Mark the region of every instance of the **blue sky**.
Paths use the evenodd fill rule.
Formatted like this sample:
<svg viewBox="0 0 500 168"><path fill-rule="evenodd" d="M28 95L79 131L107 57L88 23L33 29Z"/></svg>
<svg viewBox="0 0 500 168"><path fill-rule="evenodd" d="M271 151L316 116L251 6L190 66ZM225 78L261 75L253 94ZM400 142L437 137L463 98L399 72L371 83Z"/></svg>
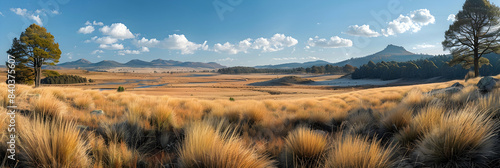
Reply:
<svg viewBox="0 0 500 168"><path fill-rule="evenodd" d="M5 61L7 56L5 52L9 49L13 38L18 36L32 23L42 24L54 35L63 53L59 62L73 61L82 58L95 62L103 60L115 60L122 63L136 58L148 61L159 58L183 61L217 62L229 66L249 66L320 60L336 62L355 57L362 57L381 50L389 44L404 46L407 50L417 53L444 54L440 43L444 38L444 33L452 22L449 14L457 14L465 0L353 0L347 1L315 0L311 1L295 0L151 0L144 1L134 0L84 0L0 0L0 49L5 55L0 61ZM497 4L499 0L492 0Z"/></svg>

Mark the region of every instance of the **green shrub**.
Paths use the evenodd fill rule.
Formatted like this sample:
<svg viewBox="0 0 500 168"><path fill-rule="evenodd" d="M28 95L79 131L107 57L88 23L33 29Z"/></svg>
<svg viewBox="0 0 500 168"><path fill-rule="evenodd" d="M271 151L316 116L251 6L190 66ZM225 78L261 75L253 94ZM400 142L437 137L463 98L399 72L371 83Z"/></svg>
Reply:
<svg viewBox="0 0 500 168"><path fill-rule="evenodd" d="M119 92L124 92L125 91L124 87L120 86L119 86L117 90Z"/></svg>

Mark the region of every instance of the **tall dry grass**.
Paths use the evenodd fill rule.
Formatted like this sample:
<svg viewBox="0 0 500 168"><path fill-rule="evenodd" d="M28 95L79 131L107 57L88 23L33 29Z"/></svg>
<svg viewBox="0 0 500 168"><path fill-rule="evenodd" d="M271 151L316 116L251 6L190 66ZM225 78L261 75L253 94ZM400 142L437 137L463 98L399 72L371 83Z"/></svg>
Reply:
<svg viewBox="0 0 500 168"><path fill-rule="evenodd" d="M418 141L417 146L413 153L415 159L426 166L431 167L487 167L492 158L496 153L495 146L498 140L495 136L495 131L496 127L492 121L487 117L481 114L473 107L468 107L457 112L448 114L441 118L441 123L430 132L424 136L422 140Z"/></svg>
<svg viewBox="0 0 500 168"><path fill-rule="evenodd" d="M89 147L86 143L87 137L79 131L74 122L67 122L60 120L45 121L36 117L32 120L18 116L17 120L22 122L18 123L19 134L20 166L33 167L88 167L92 164L88 154Z"/></svg>
<svg viewBox="0 0 500 168"><path fill-rule="evenodd" d="M323 164L324 157L328 149L328 141L326 135L303 127L300 127L290 133L286 139L286 158L284 158L285 162L290 162L293 167L318 167Z"/></svg>
<svg viewBox="0 0 500 168"><path fill-rule="evenodd" d="M274 167L274 162L265 157L258 154L252 149L244 145L238 137L226 130L220 130L223 128L214 128L209 124L205 122L198 123L194 123L187 128L186 136L179 151L179 158L178 162L180 167L207 167L230 168L234 167L243 168L255 168Z"/></svg>
<svg viewBox="0 0 500 168"><path fill-rule="evenodd" d="M394 152L394 147L390 146L385 148L381 141L374 140L370 141L366 137L364 138L358 136L348 135L343 136L341 135L335 140L332 151L328 155L324 167L329 168L376 168L387 168L392 167L395 162L393 158Z"/></svg>

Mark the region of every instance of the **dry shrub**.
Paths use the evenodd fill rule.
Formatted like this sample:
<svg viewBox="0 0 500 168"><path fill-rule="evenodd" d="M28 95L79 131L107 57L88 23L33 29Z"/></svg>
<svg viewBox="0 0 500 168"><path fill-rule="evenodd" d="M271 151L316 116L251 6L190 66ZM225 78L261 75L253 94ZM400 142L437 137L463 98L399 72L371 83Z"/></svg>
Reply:
<svg viewBox="0 0 500 168"><path fill-rule="evenodd" d="M388 168L393 166L394 160L392 159L394 151L394 147L384 148L380 141L372 140L371 142L366 138L362 138L358 136L348 135L343 136L345 137L340 136L336 140L332 150L328 155L326 159L325 168L331 168Z"/></svg>
<svg viewBox="0 0 500 168"><path fill-rule="evenodd" d="M286 139L286 152L287 152L285 161L291 161L293 167L317 167L322 164L322 161L326 152L328 148L328 144L326 136L318 132L303 127L299 127L288 135ZM287 157L291 156L291 158Z"/></svg>
<svg viewBox="0 0 500 168"><path fill-rule="evenodd" d="M234 135L229 133L229 130L222 131L220 127L216 129L206 122L198 122L191 125L187 128L185 140L183 142L179 154L178 162L180 167L213 167L228 168L232 167L245 168L253 168L274 167L274 162L263 156L258 155L255 150L246 147L240 139Z"/></svg>
<svg viewBox="0 0 500 168"><path fill-rule="evenodd" d="M26 119L21 123L19 125L19 135L20 139L19 146L21 158L20 159L20 165L27 167L88 167L91 162L87 154L89 147L86 142L88 138L80 133L74 122L64 122L60 120L54 120L50 122L35 117L34 119L30 121Z"/></svg>
<svg viewBox="0 0 500 168"><path fill-rule="evenodd" d="M479 113L474 108L468 107L455 113L451 113L441 118L441 124L425 135L423 139L419 142L413 154L418 163L422 163L426 166L433 167L487 167L491 158L495 155L495 143L497 142L494 131L495 127L490 119Z"/></svg>

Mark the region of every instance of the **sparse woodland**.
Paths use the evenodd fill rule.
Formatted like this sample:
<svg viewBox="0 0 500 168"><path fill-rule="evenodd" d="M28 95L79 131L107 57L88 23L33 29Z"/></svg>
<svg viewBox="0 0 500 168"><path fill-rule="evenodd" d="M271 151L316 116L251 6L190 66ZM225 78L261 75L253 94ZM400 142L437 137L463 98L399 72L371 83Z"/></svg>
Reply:
<svg viewBox="0 0 500 168"><path fill-rule="evenodd" d="M136 95L125 92L84 90L73 88L43 87L34 89L30 86L18 85L16 92L18 104L21 110L16 117L18 163L5 159L3 167L249 167L420 167L494 167L500 164L499 142L500 88L486 94L480 93L475 85L479 78L466 81L459 81L466 86L459 93L427 94L430 90L448 87L456 81L423 85L377 88L332 95L327 97L290 100L217 100L181 99L165 96L150 96ZM7 117L5 108L0 108L2 142L7 141ZM6 90L0 90L2 106L6 104ZM3 159L7 146L3 142L0 146Z"/></svg>

